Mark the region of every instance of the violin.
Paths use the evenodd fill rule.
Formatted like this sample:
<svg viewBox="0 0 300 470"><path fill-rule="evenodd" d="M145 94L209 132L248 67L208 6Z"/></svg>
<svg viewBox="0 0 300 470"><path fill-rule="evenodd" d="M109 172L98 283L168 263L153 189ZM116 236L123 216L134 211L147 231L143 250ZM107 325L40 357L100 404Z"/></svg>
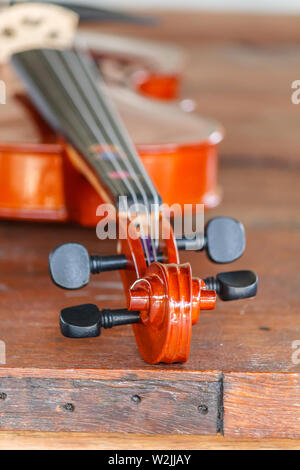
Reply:
<svg viewBox="0 0 300 470"><path fill-rule="evenodd" d="M145 361L152 364L184 362L188 359L193 325L197 322L201 310L214 309L217 293L222 300L242 299L255 296L257 289L257 276L252 271L240 271L220 274L215 278L200 279L193 277L191 264L180 264L179 251L191 249L205 251L213 262L222 263L232 262L241 256L245 249L245 233L243 225L233 218L218 217L208 222L204 232L191 237L183 233L180 239L176 238L169 219L162 208L162 198L145 168L121 118L114 105L109 91L90 57L72 46L77 20L73 12L51 5L35 5L34 9L27 6L26 15L30 14L30 22L42 21L43 31L38 32L27 42L23 40L14 51L10 44L11 63L25 84L28 94L38 111L61 138L62 151L77 170L87 179L106 206L114 209L119 254L110 256L90 255L85 247L76 243L65 244L54 249L49 258L50 273L54 283L63 289L79 289L88 284L91 275L116 269L120 271L127 300L126 308L115 310L100 310L97 305L87 304L61 310L60 323L62 334L67 337L82 338L99 336L102 328L132 324L139 351ZM10 20L16 16L12 15L13 6L10 11ZM50 34L54 27L56 34Z"/></svg>
<svg viewBox="0 0 300 470"><path fill-rule="evenodd" d="M216 206L220 200L220 192L217 182L217 147L223 136L223 128L216 122L199 116L194 113L185 113L175 101L180 85L180 70L183 60L180 51L170 46L153 45L147 42L82 31L76 31L75 44L77 48L86 49L96 62L105 80L109 85L111 94L136 147L147 172L167 204L204 204L208 208ZM0 106L0 217L5 218L62 222L75 222L85 226L96 226L99 221L95 210L101 202L99 195L83 174L70 164L65 154L60 135L48 125L26 97L24 88L2 56L1 78L7 85L5 106ZM14 41L13 30L25 31L17 22L25 18L30 7L37 8L35 3L10 7L2 16L0 54ZM36 25L26 26L28 34L40 26Z"/></svg>

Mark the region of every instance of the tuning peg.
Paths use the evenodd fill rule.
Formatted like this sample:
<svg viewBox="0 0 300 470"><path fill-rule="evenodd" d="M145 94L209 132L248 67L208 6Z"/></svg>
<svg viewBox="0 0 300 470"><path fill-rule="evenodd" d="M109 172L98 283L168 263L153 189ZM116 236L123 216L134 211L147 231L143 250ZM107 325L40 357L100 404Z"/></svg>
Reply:
<svg viewBox="0 0 300 470"><path fill-rule="evenodd" d="M58 286L65 289L78 289L87 285L90 279L90 274L96 274L107 271L125 269L127 265L127 259L125 255L101 256L95 255L89 256L87 249L83 245L75 243L68 243L58 247L49 255L49 267L52 280Z"/></svg>
<svg viewBox="0 0 300 470"><path fill-rule="evenodd" d="M113 310L105 309L100 311L96 305L90 304L86 304L63 309L60 315L60 325L62 334L67 337L74 338L84 338L100 336L102 327L106 329L111 328L115 326L133 324L138 322L140 318L140 312L130 311L125 309L117 310Z"/></svg>
<svg viewBox="0 0 300 470"><path fill-rule="evenodd" d="M177 242L178 249L183 250L188 250L201 251L206 250L206 252L211 261L222 264L232 262L241 257L245 250L246 241L245 240L245 232L243 224L235 219L227 217L217 217L212 219L207 223L204 234L197 234L195 238L191 239L186 238L178 239Z"/></svg>
<svg viewBox="0 0 300 470"><path fill-rule="evenodd" d="M242 299L246 298L253 297L257 294L258 281L258 277L254 272L245 270L241 271L226 272L217 274L216 278L212 277L209 277L204 280L208 290L212 290L216 291L220 299L224 301Z"/></svg>

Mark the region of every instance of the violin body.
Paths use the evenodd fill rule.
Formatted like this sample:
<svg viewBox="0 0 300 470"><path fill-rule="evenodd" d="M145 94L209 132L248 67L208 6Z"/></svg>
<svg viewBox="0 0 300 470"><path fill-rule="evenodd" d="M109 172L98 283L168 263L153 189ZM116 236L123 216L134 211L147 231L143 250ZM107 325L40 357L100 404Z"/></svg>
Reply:
<svg viewBox="0 0 300 470"><path fill-rule="evenodd" d="M93 50L93 55L106 74L108 83L115 81L115 70L111 71L112 65L122 67L122 73L118 75L118 86L112 85L111 90L118 108L137 148L138 153L149 175L158 189L165 203L171 206L175 204L204 204L208 208L216 206L220 200L220 192L217 182L218 158L218 143L222 140L223 130L217 123L184 112L173 102L178 93L179 83L179 73L174 73L174 58L173 69L162 69L161 63L155 64L150 60L153 54L148 53L148 62L140 57L141 51L130 52L112 50L113 39L109 39L110 48L106 53ZM85 226L95 226L99 220L96 214L96 209L102 201L99 195L81 172L70 163L63 139L51 129L27 99L24 90L8 66L1 66L1 75L7 84L7 104L0 108L0 218L64 222L72 221ZM90 40L94 49L98 37L92 36ZM184 135L186 139L180 140L179 135ZM106 42L101 46L105 51Z"/></svg>

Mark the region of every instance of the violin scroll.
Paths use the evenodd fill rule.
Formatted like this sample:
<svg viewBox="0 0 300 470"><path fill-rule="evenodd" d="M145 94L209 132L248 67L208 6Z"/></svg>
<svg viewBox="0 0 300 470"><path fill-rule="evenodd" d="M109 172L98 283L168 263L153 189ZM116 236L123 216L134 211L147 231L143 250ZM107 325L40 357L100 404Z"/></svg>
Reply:
<svg viewBox="0 0 300 470"><path fill-rule="evenodd" d="M83 287L89 282L90 274L120 269L127 298L127 309L112 311L99 311L98 307L91 304L64 309L61 313L61 332L68 337L81 338L99 336L101 329L118 325L132 324L138 348L143 359L150 364L184 362L188 359L193 325L197 323L201 310L211 310L215 308L217 294L223 300L234 300L255 296L257 289L257 277L252 271L239 271L218 274L216 278L210 277L204 280L193 277L190 264L179 264L177 249L187 248L191 250L191 242L187 240L176 240L170 227L171 238L162 241L164 246L157 249L157 261L147 262L142 240L130 237L127 220L119 219L126 236L119 245L119 255L108 256L90 255L85 247L76 243L63 244L52 252L49 259L50 272L53 282L64 289L75 289ZM193 247L199 251L205 250L212 261L220 263L233 261L242 255L245 248L245 231L243 225L235 219L224 217L218 217L209 221L203 234L197 236ZM169 223L162 217L161 223L165 225Z"/></svg>
<svg viewBox="0 0 300 470"><path fill-rule="evenodd" d="M191 338L192 326L198 322L200 311L214 309L216 302L216 293L223 300L234 300L255 296L257 291L257 276L251 271L238 271L218 274L216 278L208 278L204 280L193 278L190 264L177 265L154 262L147 270L143 278L137 280L130 288L128 298L127 309L115 310L104 310L100 311L96 305L88 304L63 309L60 316L61 331L64 336L72 338L84 338L100 336L102 327L111 328L115 326L132 324L139 350L144 360L150 364L184 362L188 359Z"/></svg>

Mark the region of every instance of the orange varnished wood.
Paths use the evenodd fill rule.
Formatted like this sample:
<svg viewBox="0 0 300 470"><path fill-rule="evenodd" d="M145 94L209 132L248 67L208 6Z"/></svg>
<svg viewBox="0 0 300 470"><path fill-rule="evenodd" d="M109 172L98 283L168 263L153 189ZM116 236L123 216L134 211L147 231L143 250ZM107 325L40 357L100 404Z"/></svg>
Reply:
<svg viewBox="0 0 300 470"><path fill-rule="evenodd" d="M0 183L1 187L0 200L0 217L16 219L66 221L68 216L65 200L64 182L62 177L63 173L63 158L62 160L63 148L61 145L50 144L40 145L42 144L6 145L0 143Z"/></svg>
<svg viewBox="0 0 300 470"><path fill-rule="evenodd" d="M192 325L198 320L200 309L214 309L216 301L216 293L208 291L203 281L192 277L191 264L163 264L155 262L151 264L141 279L137 280L129 289L128 304L129 310L141 311L141 322L133 326L138 347L143 358L148 362L154 364L162 362L167 363L186 362L189 356L192 329Z"/></svg>
<svg viewBox="0 0 300 470"><path fill-rule="evenodd" d="M125 254L128 260L127 269L121 271L125 294L127 298L127 306L129 310L141 312L141 321L133 327L137 344L142 357L147 363L154 364L162 362L167 363L186 362L189 355L192 325L198 320L200 309L207 309L214 308L216 300L216 294L207 290L204 282L199 279L193 279L191 265L188 263L183 265L179 264L179 256L172 228L165 219L161 218L162 231L170 233L170 237L160 241L163 243L164 263L154 262L147 268L144 251L140 240L131 233L132 225L120 216L119 224L122 235L119 242L119 252Z"/></svg>
<svg viewBox="0 0 300 470"><path fill-rule="evenodd" d="M178 98L179 96L180 79L178 75L174 76L166 75L161 75L149 72L142 74L142 79L139 73L139 80L136 84L140 92L141 92L147 96L150 96L165 100L169 100L171 99Z"/></svg>
<svg viewBox="0 0 300 470"><path fill-rule="evenodd" d="M192 287L191 268L189 264L183 265L153 263L142 278L131 287L129 309L134 310L141 310L141 322L133 326L138 346L142 356L148 363L166 362L164 363L186 362L189 352L191 339L192 319L191 311L192 307ZM141 299L147 300L147 305L141 306ZM137 293L138 297L133 294Z"/></svg>
<svg viewBox="0 0 300 470"><path fill-rule="evenodd" d="M127 268L121 271L125 294L127 298L127 306L129 310L141 312L141 321L137 324L133 325L136 341L141 355L145 361L151 364L166 363L182 363L188 361L191 340L192 326L198 321L200 310L209 310L214 308L216 303L216 293L207 289L205 284L202 280L192 277L192 269L190 263L180 264L178 251L173 231L169 223L165 218L161 216L161 232L168 233L169 237L160 241L164 255L164 263L154 262L147 268L145 257L141 242L132 229L132 223L119 215L119 228L121 235L119 242L119 252L126 255L128 262Z"/></svg>

